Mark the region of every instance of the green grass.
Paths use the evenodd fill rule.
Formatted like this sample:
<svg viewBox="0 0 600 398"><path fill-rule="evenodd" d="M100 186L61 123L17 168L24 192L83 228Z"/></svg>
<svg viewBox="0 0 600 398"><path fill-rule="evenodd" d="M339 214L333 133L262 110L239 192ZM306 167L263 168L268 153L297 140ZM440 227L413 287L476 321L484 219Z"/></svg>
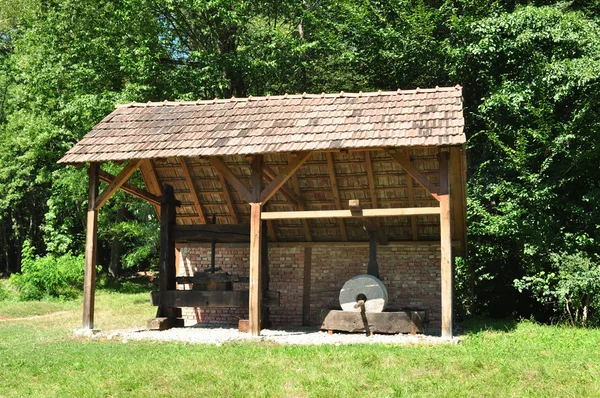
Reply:
<svg viewBox="0 0 600 398"><path fill-rule="evenodd" d="M464 325L466 335L462 344L434 346L398 346L370 345L310 347L241 343L219 346L189 345L178 343L130 342L95 340L73 336L72 330L80 326L80 302L0 302L0 396L135 396L266 396L293 397L312 396L325 397L448 396L452 397L561 396L600 397L600 331L538 325L531 322L473 322ZM142 325L153 316L154 308L149 305L147 293L120 294L109 291L99 291L96 303L97 326L104 330Z"/></svg>

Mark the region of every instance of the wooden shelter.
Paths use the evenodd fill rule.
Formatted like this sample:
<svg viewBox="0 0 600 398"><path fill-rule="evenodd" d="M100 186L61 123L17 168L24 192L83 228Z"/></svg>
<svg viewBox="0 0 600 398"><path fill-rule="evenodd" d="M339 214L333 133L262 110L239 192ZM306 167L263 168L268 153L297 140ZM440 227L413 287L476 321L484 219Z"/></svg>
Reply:
<svg viewBox="0 0 600 398"><path fill-rule="evenodd" d="M97 125L59 161L68 164L89 164L89 184L83 329L93 329L98 210L119 189L152 203L161 221L160 285L158 317L177 318L177 312L167 294L175 289L175 241L250 241L249 317L251 333L259 335L265 275L263 263L266 242L348 242L369 241L369 235L381 243L439 241L441 250L442 336L452 337L453 291L452 256L464 254L466 246L465 211L465 140L461 88L455 87L385 92L271 96L188 102L136 103L120 106ZM115 177L100 169L102 162L128 162ZM143 189L126 182L138 169L147 187ZM99 194L99 181L107 184Z"/></svg>

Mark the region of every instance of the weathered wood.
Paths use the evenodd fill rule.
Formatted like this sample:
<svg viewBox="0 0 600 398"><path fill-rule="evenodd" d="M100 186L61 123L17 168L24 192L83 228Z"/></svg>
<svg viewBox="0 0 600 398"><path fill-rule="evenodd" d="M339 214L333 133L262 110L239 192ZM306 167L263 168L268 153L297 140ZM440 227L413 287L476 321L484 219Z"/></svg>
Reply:
<svg viewBox="0 0 600 398"><path fill-rule="evenodd" d="M302 325L307 327L310 323L310 308L311 286L311 279L312 257L312 248L306 247L304 250L303 280L303 295L302 318Z"/></svg>
<svg viewBox="0 0 600 398"><path fill-rule="evenodd" d="M94 329L94 316L95 296L96 274L97 240L98 216L98 211L96 208L95 203L98 193L98 184L99 186L98 173L99 167L98 163L91 163L88 172L89 181L86 232L85 266L84 277L84 297L82 321L82 328L89 330Z"/></svg>
<svg viewBox="0 0 600 398"><path fill-rule="evenodd" d="M307 242L312 242L312 237L308 220L304 219L302 220L304 235ZM298 180L297 173L294 173L291 178L294 191L301 198L301 192ZM305 202L301 204L298 204L298 208L302 211L306 210ZM288 154L288 163L292 162L291 154Z"/></svg>
<svg viewBox="0 0 600 398"><path fill-rule="evenodd" d="M449 164L449 182L451 202L451 209L452 239L459 240L466 242L466 236L465 201L464 199L466 194L462 176L462 148L457 146L449 148L450 155ZM466 246L464 243L455 253L455 255L464 256L466 253Z"/></svg>
<svg viewBox="0 0 600 398"><path fill-rule="evenodd" d="M338 187L336 174L333 160L333 156L330 152L326 153L326 157L332 192L335 204L337 209L342 209L340 197ZM338 224L340 229L340 233L343 241L348 241L347 234L345 223L343 219L339 219Z"/></svg>
<svg viewBox="0 0 600 398"><path fill-rule="evenodd" d="M182 319L163 317L158 317L149 320L147 324L147 329L152 330L165 330L176 327L184 327L184 320Z"/></svg>
<svg viewBox="0 0 600 398"><path fill-rule="evenodd" d="M421 185L437 200L439 200L438 193L438 189L429 180L429 179L418 170L415 167L407 156L396 151L389 151L388 149L388 154L398 163L403 167L407 174L411 176Z"/></svg>
<svg viewBox="0 0 600 398"><path fill-rule="evenodd" d="M208 291L194 290L171 290L166 292L165 298L166 304L170 307L194 307L217 308L227 308L246 307L250 305L249 296L249 291L245 290L231 290L227 291L219 290ZM280 305L280 293L276 291L265 291L261 300L265 306L272 307L276 307ZM160 298L158 292L151 292L151 304L155 306L159 305Z"/></svg>
<svg viewBox="0 0 600 398"><path fill-rule="evenodd" d="M248 189L231 171L218 157L208 157L207 159L213 166L217 171L221 173L224 177L238 193L244 201L248 202L252 201L252 195Z"/></svg>
<svg viewBox="0 0 600 398"><path fill-rule="evenodd" d="M391 208L369 209L363 209L358 213L354 213L350 210L332 210L310 211L294 211L272 212L263 212L261 216L263 220L284 219L297 219L328 218L342 218L365 217L382 217L399 216L422 215L433 215L440 214L440 207L418 207L416 208Z"/></svg>
<svg viewBox="0 0 600 398"><path fill-rule="evenodd" d="M211 279L221 282L242 283L249 283L249 277L245 276L233 275L217 273L213 274L207 274L204 272L197 272L192 276L182 276L176 277L176 282L179 284L200 284L206 282L207 278L206 275L211 275Z"/></svg>
<svg viewBox="0 0 600 398"><path fill-rule="evenodd" d="M186 183L194 204L194 208L199 217L202 224L208 224L201 204L200 198L197 191L188 166L185 158L181 157L177 160L179 160Z"/></svg>
<svg viewBox="0 0 600 398"><path fill-rule="evenodd" d="M120 188L121 190L134 196L141 199L149 202L155 206L160 205L160 201L159 197L144 190L132 184L125 182ZM98 174L99 180L108 184L112 183L116 177L112 175L99 169Z"/></svg>
<svg viewBox="0 0 600 398"><path fill-rule="evenodd" d="M130 161L108 185L96 199L95 204L95 209L97 210L101 208L116 192L129 178L138 168L141 160L137 159L138 160L134 159Z"/></svg>
<svg viewBox="0 0 600 398"><path fill-rule="evenodd" d="M239 223L239 218L235 203L233 201L225 178L221 172L217 169L217 174L222 187L222 192L231 216L235 225Z"/></svg>
<svg viewBox="0 0 600 398"><path fill-rule="evenodd" d="M440 168L440 188L439 192L440 208L440 233L441 255L441 295L442 317L442 337L447 338L452 338L453 334L453 284L452 261L451 219L450 196L448 174L448 152L440 151L440 156L439 160Z"/></svg>
<svg viewBox="0 0 600 398"><path fill-rule="evenodd" d="M173 238L177 243L190 242L211 242L215 240L220 243L244 243L250 241L250 229L249 225L243 224L204 224L200 225L175 225L173 228Z"/></svg>
<svg viewBox="0 0 600 398"><path fill-rule="evenodd" d="M270 285L270 279L269 258L268 253L269 241L267 238L269 228L266 224L269 222L263 220L262 225L261 252L261 288L262 292L269 291ZM267 328L271 326L270 317L270 311L269 307L265 305L264 299L261 303L261 328Z"/></svg>
<svg viewBox="0 0 600 398"><path fill-rule="evenodd" d="M364 313L367 321L368 330L372 333L396 334L401 333L423 333L426 320L426 311L399 311L395 312ZM359 332L364 333L367 329L363 320L361 312L353 312L337 310L326 310L321 313L322 320L320 329L325 330L332 330L348 332Z"/></svg>
<svg viewBox="0 0 600 398"><path fill-rule="evenodd" d="M173 232L176 221L176 207L180 203L175 199L173 187L169 185L164 185L164 194L161 198L160 248L159 261L159 287L160 305L157 313L157 317L176 317L176 313L166 301L166 293L167 291L176 289L175 241Z"/></svg>
<svg viewBox="0 0 600 398"><path fill-rule="evenodd" d="M284 184L278 190L291 201L295 205L299 207L301 206L305 206L305 202L303 198L291 189ZM269 184L276 178L278 174L266 164L263 164L263 172L265 177L265 181ZM296 174L294 173L292 176Z"/></svg>
<svg viewBox="0 0 600 398"><path fill-rule="evenodd" d="M140 171L145 185L148 191L149 192L157 197L162 196L162 188L159 182L159 180L151 160L147 159L141 162L139 166ZM157 216L160 220L160 203L153 205Z"/></svg>
<svg viewBox="0 0 600 398"><path fill-rule="evenodd" d="M282 185L286 183L291 176L306 162L311 155L311 152L300 152L277 176L262 190L260 197L260 202L265 203L279 190Z"/></svg>
<svg viewBox="0 0 600 398"><path fill-rule="evenodd" d="M260 335L261 328L262 292L262 242L263 236L261 215L263 203L260 202L262 189L262 168L263 158L260 154L252 157L251 167L252 171L251 179L252 187L252 195L250 222L250 240L249 261L250 265L249 302L249 319L250 331L252 335L256 336Z"/></svg>

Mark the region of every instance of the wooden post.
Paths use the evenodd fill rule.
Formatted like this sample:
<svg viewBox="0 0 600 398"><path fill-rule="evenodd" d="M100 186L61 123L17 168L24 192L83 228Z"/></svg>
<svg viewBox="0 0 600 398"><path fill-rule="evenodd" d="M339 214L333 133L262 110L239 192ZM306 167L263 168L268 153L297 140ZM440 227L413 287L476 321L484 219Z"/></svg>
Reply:
<svg viewBox="0 0 600 398"><path fill-rule="evenodd" d="M304 247L304 258L303 281L303 296L302 319L302 325L307 327L310 323L310 306L311 284L311 277L312 255L312 247Z"/></svg>
<svg viewBox="0 0 600 398"><path fill-rule="evenodd" d="M368 231L369 241L369 260L367 268L367 274L379 278L379 269L377 261L377 237L375 231Z"/></svg>
<svg viewBox="0 0 600 398"><path fill-rule="evenodd" d="M177 318L177 310L166 305L167 290L176 290L176 261L174 233L173 228L176 222L176 207L180 203L175 199L173 187L165 184L161 203L160 245L159 268L159 305L157 313L157 317Z"/></svg>
<svg viewBox="0 0 600 398"><path fill-rule="evenodd" d="M252 196L250 222L250 248L249 261L250 265L249 302L249 327L252 336L260 336L261 326L261 310L262 288L262 240L263 236L262 231L262 222L261 218L262 204L260 201L260 197L262 186L262 156L258 155L252 157L252 174L251 178L252 184Z"/></svg>
<svg viewBox="0 0 600 398"><path fill-rule="evenodd" d="M95 294L96 272L97 240L98 212L95 208L98 191L98 173L99 167L98 163L91 163L88 170L89 182L88 197L87 216L86 239L85 261L84 282L84 297L82 327L85 330L90 330L94 328L94 308Z"/></svg>
<svg viewBox="0 0 600 398"><path fill-rule="evenodd" d="M451 229L451 208L448 172L448 163L449 152L440 150L439 157L440 188L438 193L440 202L440 228L441 250L441 295L442 317L442 337L447 338L452 338L453 334L453 287Z"/></svg>
<svg viewBox="0 0 600 398"><path fill-rule="evenodd" d="M269 291L270 283L270 277L268 255L268 243L269 229L266 221L262 221L261 253L261 299L264 292ZM261 324L262 328L267 328L271 326L270 317L270 310L264 301L261 305Z"/></svg>

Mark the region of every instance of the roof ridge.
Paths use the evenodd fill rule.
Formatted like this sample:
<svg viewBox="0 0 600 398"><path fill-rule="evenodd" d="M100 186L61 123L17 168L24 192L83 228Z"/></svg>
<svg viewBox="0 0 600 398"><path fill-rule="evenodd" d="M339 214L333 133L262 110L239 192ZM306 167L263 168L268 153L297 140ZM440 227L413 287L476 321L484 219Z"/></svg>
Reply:
<svg viewBox="0 0 600 398"><path fill-rule="evenodd" d="M220 99L188 101L171 101L165 100L161 102L153 102L149 101L145 103L134 102L123 104L117 104L114 108L147 107L172 106L191 105L198 105L233 102L244 102L265 101L289 99L307 99L330 98L353 98L400 95L417 94L423 93L461 91L462 87L458 84L450 87L420 88L405 90L399 89L395 91L383 91L350 93L342 91L338 93L307 94L306 92L301 94L287 94L274 96L270 95L256 97L252 96L240 98L233 97L224 99Z"/></svg>

